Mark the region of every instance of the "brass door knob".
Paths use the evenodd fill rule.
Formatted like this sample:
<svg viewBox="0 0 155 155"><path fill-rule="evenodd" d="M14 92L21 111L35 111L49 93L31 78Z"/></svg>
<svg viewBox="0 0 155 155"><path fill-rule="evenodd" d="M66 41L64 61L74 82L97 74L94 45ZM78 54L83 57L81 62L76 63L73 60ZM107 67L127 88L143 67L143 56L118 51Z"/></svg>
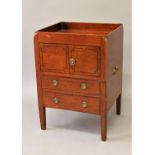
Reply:
<svg viewBox="0 0 155 155"><path fill-rule="evenodd" d="M120 68L117 66L115 66L115 69L118 70Z"/></svg>
<svg viewBox="0 0 155 155"><path fill-rule="evenodd" d="M52 83L53 86L58 86L58 82L59 84L58 80L53 80Z"/></svg>
<svg viewBox="0 0 155 155"><path fill-rule="evenodd" d="M84 101L82 103L81 101L81 106L84 108L88 107L88 103Z"/></svg>
<svg viewBox="0 0 155 155"><path fill-rule="evenodd" d="M113 70L112 71L113 75L114 75L118 72L119 68L118 66L115 66Z"/></svg>
<svg viewBox="0 0 155 155"><path fill-rule="evenodd" d="M70 66L74 66L76 62L74 58L70 58L69 61Z"/></svg>
<svg viewBox="0 0 155 155"><path fill-rule="evenodd" d="M53 101L53 103L57 104L61 101L60 100L58 97L54 97L52 101Z"/></svg>
<svg viewBox="0 0 155 155"><path fill-rule="evenodd" d="M87 84L85 83L81 83L80 86L81 89L87 89Z"/></svg>

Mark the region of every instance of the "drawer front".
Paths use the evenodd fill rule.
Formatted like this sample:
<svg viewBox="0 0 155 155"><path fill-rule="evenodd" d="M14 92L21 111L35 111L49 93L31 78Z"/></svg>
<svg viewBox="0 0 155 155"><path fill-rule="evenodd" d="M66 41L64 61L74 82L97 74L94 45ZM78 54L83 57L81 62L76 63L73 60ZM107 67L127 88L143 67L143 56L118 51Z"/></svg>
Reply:
<svg viewBox="0 0 155 155"><path fill-rule="evenodd" d="M66 45L47 44L41 44L40 47L40 53L41 69L42 71L46 71L59 72L67 73L69 72L68 57L68 52L67 48L68 49Z"/></svg>
<svg viewBox="0 0 155 155"><path fill-rule="evenodd" d="M70 72L74 74L85 75L96 75L96 76L100 75L100 51L98 47L84 46L70 46L70 52L71 56L70 61L75 60L74 65L71 65L70 71L72 71Z"/></svg>
<svg viewBox="0 0 155 155"><path fill-rule="evenodd" d="M99 98L88 97L72 95L67 95L59 93L50 92L44 91L43 94L43 102L45 107L57 108L70 110L84 112L88 113L99 114Z"/></svg>
<svg viewBox="0 0 155 155"><path fill-rule="evenodd" d="M76 79L67 78L53 77L44 76L42 79L42 88L56 90L61 91L74 92L86 94L95 95L99 95L100 93L100 82L96 81Z"/></svg>

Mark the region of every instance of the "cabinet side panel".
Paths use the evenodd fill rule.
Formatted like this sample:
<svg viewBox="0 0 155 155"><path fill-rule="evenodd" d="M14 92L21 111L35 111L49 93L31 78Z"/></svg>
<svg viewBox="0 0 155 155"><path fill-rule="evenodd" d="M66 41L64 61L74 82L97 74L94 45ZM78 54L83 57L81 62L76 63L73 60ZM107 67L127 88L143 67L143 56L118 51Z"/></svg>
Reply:
<svg viewBox="0 0 155 155"><path fill-rule="evenodd" d="M39 49L38 36L37 32L34 37L34 48L35 60L36 74L37 85L38 97L38 101L40 105L42 101L41 100L42 93L41 86L40 70L40 62Z"/></svg>
<svg viewBox="0 0 155 155"><path fill-rule="evenodd" d="M117 97L121 94L122 88L122 79L123 61L123 26L121 26L117 29L107 37L107 45L106 62L106 89L107 104L107 109L108 111L116 100Z"/></svg>
<svg viewBox="0 0 155 155"><path fill-rule="evenodd" d="M35 60L36 72L37 88L38 98L38 102L39 114L41 127L42 129L46 129L46 122L45 107L43 106L42 93L41 83L40 70L40 63L39 48L38 37L38 33L36 33L34 37L34 48Z"/></svg>

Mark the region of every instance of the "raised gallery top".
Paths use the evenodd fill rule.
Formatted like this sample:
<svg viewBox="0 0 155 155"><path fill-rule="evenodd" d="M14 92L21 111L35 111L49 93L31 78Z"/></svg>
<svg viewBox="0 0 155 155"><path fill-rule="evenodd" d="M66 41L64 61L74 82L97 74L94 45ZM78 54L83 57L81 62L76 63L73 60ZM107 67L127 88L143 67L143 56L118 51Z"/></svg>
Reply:
<svg viewBox="0 0 155 155"><path fill-rule="evenodd" d="M104 23L87 23L71 22L60 22L56 24L50 26L37 31L38 32L46 32L57 33L61 34L59 33L74 34L80 35L82 34L89 35L93 35L102 36L110 34L111 32L115 30L119 27L123 25L122 24L118 24Z"/></svg>

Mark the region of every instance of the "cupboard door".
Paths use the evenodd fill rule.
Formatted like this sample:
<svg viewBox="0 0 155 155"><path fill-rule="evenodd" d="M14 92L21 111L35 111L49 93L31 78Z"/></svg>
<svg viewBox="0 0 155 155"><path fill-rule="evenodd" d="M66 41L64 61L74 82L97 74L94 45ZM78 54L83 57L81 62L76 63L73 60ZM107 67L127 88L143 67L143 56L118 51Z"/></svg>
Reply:
<svg viewBox="0 0 155 155"><path fill-rule="evenodd" d="M69 59L70 67L70 71L72 74L89 75L100 75L100 49L98 47L84 46L70 46L69 51L70 49L70 61Z"/></svg>
<svg viewBox="0 0 155 155"><path fill-rule="evenodd" d="M67 73L69 72L68 59L68 49L66 45L47 44L41 44L40 49L41 68L41 71L47 71L58 72Z"/></svg>

